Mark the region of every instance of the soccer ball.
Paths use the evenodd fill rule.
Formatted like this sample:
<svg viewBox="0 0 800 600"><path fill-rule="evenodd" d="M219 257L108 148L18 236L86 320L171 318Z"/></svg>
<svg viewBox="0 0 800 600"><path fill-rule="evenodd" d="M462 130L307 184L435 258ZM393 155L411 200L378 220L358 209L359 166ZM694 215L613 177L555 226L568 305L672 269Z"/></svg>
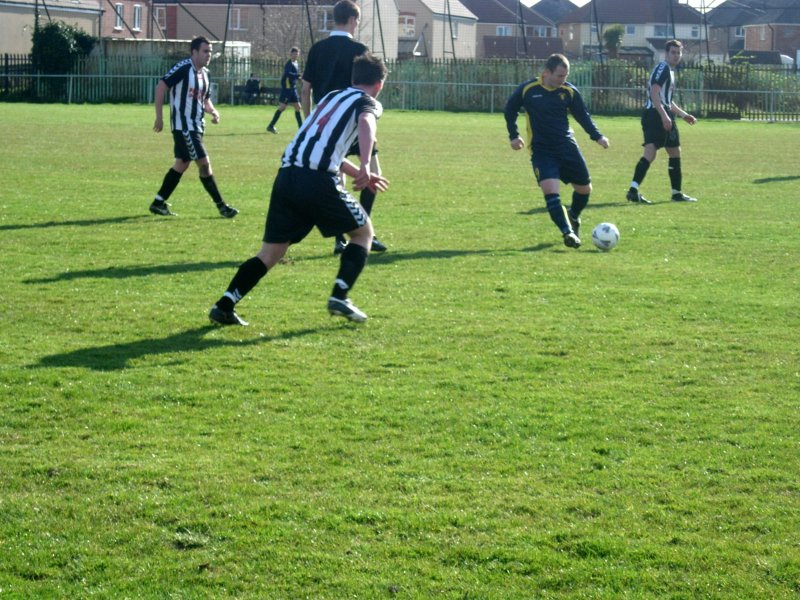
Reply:
<svg viewBox="0 0 800 600"><path fill-rule="evenodd" d="M592 241L596 247L603 251L607 251L612 249L619 243L620 235L618 228L613 223L600 223L592 230Z"/></svg>

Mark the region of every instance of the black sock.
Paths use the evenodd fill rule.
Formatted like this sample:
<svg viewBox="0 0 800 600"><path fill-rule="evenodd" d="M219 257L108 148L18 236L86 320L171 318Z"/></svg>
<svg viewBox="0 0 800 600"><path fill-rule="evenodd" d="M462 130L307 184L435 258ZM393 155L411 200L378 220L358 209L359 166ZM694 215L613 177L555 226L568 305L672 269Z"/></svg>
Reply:
<svg viewBox="0 0 800 600"><path fill-rule="evenodd" d="M546 194L545 198L547 209L552 220L563 234L569 233L571 229L564 208L561 202L559 194Z"/></svg>
<svg viewBox="0 0 800 600"><path fill-rule="evenodd" d="M645 158L641 157L637 164L635 168L633 179L636 183L640 185L643 181L645 177L650 166L650 162Z"/></svg>
<svg viewBox="0 0 800 600"><path fill-rule="evenodd" d="M572 203L570 209L572 216L576 218L580 216L581 213L587 205L589 201L589 194L581 194L575 191L574 190L572 197Z"/></svg>
<svg viewBox="0 0 800 600"><path fill-rule="evenodd" d="M272 127L276 124L280 117L282 113L282 111L278 110L277 109L271 121L268 126L268 128Z"/></svg>
<svg viewBox="0 0 800 600"><path fill-rule="evenodd" d="M372 208L376 197L376 193L366 188L361 191L359 201L362 206L365 210L368 215L371 215Z"/></svg>
<svg viewBox="0 0 800 600"><path fill-rule="evenodd" d="M298 127L299 129L302 125L303 121L300 111L295 111L295 116Z"/></svg>
<svg viewBox="0 0 800 600"><path fill-rule="evenodd" d="M200 177L200 181L201 181L205 189L211 197L215 204L219 205L224 203L223 199L218 189L213 175L206 177Z"/></svg>
<svg viewBox="0 0 800 600"><path fill-rule="evenodd" d="M670 157L668 163L668 169L671 186L674 191L681 191L682 180L681 163L680 157Z"/></svg>
<svg viewBox="0 0 800 600"><path fill-rule="evenodd" d="M166 201L170 196L179 183L182 176L182 173L170 168L164 178L160 189L157 194L156 200Z"/></svg>
<svg viewBox="0 0 800 600"><path fill-rule="evenodd" d="M224 295L217 301L216 305L221 309L226 311L232 310L236 303L242 299L249 291L251 291L266 274L268 270L262 261L257 257L252 257L240 265L239 269L231 281Z"/></svg>
<svg viewBox="0 0 800 600"><path fill-rule="evenodd" d="M349 243L343 252L340 259L340 267L336 277L331 295L336 298L341 299L347 298L348 291L352 288L366 264L368 255L368 251L363 247L353 243Z"/></svg>

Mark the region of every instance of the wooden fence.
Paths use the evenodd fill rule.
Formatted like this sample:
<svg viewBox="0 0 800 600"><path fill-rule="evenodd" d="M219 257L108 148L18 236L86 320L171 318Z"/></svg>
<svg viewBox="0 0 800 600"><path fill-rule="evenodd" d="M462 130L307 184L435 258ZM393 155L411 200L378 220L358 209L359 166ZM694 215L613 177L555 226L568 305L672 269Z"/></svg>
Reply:
<svg viewBox="0 0 800 600"><path fill-rule="evenodd" d="M389 61L389 78L380 99L388 109L500 112L508 96L519 83L533 77L541 71L543 61L527 60ZM80 61L72 73L64 75L33 74L29 57L4 55L0 76L0 100L13 101L84 103L152 103L156 81L174 64L174 58L150 57L125 57L91 58ZM800 121L800 73L792 69L759 68L754 65L682 67L678 75L678 104L701 117L764 120ZM581 91L591 112L597 115L633 115L641 112L649 70L629 63L602 64L587 62L574 62L569 78ZM236 96L234 88L243 84L250 72L261 75L262 85L277 86L283 69L283 60L217 61L211 64L215 103L233 103Z"/></svg>

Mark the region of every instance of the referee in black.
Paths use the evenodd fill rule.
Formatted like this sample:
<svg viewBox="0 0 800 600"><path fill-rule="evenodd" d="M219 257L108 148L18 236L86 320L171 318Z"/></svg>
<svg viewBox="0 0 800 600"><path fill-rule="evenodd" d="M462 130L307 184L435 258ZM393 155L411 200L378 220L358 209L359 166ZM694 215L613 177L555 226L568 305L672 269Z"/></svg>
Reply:
<svg viewBox="0 0 800 600"><path fill-rule="evenodd" d="M234 311L235 306L285 254L290 245L302 241L315 225L326 238L347 232L350 242L341 254L339 268L327 305L328 313L357 322L367 321L367 315L351 302L348 295L366 264L373 236L370 218L361 205L341 186L340 171L353 178L355 189L385 190L389 185L387 179L371 172L369 166L378 120L383 108L376 98L383 87L387 72L386 66L380 58L367 54L354 60L352 71L352 85L344 90L332 92L322 98L285 150L280 168L273 185L266 222L262 247L259 253L242 264L223 295L210 310L209 317L212 322L223 325L248 325ZM361 164L357 166L344 157L356 139L359 143Z"/></svg>
<svg viewBox="0 0 800 600"><path fill-rule="evenodd" d="M368 52L367 46L353 38L360 22L361 11L357 4L351 0L339 0L333 7L334 28L328 37L313 44L309 50L302 77L301 100L302 107L306 117L311 111L311 100L317 105L323 96L334 90L341 90L350 85L352 65L355 58ZM371 215L376 196L373 190L366 188L361 191L359 199L367 214ZM381 174L376 144L370 157L372 171ZM344 236L337 236L333 254L341 254L347 243ZM386 246L374 236L371 247L372 252L382 252L387 250ZM355 146L348 154L359 155L361 151Z"/></svg>

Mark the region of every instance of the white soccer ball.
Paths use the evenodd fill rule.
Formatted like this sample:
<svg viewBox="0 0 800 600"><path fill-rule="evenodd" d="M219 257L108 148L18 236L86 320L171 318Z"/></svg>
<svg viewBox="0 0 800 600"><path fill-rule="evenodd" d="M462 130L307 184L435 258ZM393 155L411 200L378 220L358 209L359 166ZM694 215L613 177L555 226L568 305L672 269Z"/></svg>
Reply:
<svg viewBox="0 0 800 600"><path fill-rule="evenodd" d="M613 223L600 223L592 230L592 240L595 246L601 250L606 251L613 249L618 243L620 239L620 234L618 229Z"/></svg>

